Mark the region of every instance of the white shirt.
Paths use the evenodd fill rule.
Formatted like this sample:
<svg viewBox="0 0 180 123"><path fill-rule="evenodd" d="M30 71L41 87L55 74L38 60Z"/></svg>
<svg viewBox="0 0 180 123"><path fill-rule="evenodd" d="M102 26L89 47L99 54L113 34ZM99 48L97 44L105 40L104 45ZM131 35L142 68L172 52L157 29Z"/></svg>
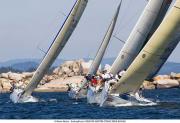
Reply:
<svg viewBox="0 0 180 123"><path fill-rule="evenodd" d="M127 71L122 70L124 71L119 72L119 75L122 77L126 72Z"/></svg>

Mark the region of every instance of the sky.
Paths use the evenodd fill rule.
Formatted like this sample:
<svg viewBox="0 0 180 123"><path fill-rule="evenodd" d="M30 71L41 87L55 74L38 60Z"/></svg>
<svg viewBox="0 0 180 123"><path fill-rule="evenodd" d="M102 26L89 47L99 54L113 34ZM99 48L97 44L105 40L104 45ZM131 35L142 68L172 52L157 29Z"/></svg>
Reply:
<svg viewBox="0 0 180 123"><path fill-rule="evenodd" d="M35 58L42 58L44 55L43 51L47 51L54 38L66 17L69 12L75 1L76 0L0 0L0 41L0 63L8 60L28 58L30 59ZM95 55L99 47L107 29L111 21L120 0L89 0L87 7L78 25L70 39L63 50L60 54L58 58L65 59L70 59L93 58ZM147 0L123 0L123 2L114 34L123 40L126 41L130 33L137 21L147 3ZM117 56L123 45L121 42L114 38L112 38L109 46L105 55L105 58L113 57L117 57ZM168 60L175 62L180 62L180 43L172 54Z"/></svg>

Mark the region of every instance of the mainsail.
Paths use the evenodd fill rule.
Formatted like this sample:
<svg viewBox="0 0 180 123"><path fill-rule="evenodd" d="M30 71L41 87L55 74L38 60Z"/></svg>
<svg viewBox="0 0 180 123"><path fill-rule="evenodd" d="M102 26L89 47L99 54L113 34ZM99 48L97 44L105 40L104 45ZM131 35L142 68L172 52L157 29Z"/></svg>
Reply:
<svg viewBox="0 0 180 123"><path fill-rule="evenodd" d="M110 25L105 35L105 37L104 37L102 42L96 55L93 61L93 63L92 63L89 71L88 74L93 75L95 75L99 67L101 62L106 50L109 43L115 27L118 17L122 2L122 0L121 1L117 9L113 19L112 20ZM87 80L84 80L81 86L81 88L84 87L84 86L87 82Z"/></svg>
<svg viewBox="0 0 180 123"><path fill-rule="evenodd" d="M114 75L121 71L122 70L127 69L134 59L138 54L142 48L147 42L159 25L164 17L169 7L172 0L150 0L144 10L142 14L134 28L131 33L124 46L121 50L118 56L114 62L110 70L110 74L111 73Z"/></svg>
<svg viewBox="0 0 180 123"><path fill-rule="evenodd" d="M174 48L174 44L178 43L180 39L180 0L177 0L174 5L169 12L162 22L161 24L156 31L142 50L127 70L125 74L113 88L110 93L120 93L120 94L129 92L133 92L137 90L138 89L149 74L150 73L161 63L164 58L163 54L166 57L170 55L170 54L169 50L173 50L171 49ZM172 48L169 46L173 46ZM168 53L167 55L165 54Z"/></svg>
<svg viewBox="0 0 180 123"><path fill-rule="evenodd" d="M36 87L37 87L44 75L50 67L61 51L67 42L77 25L86 7L88 0L76 0L75 4L74 5L66 19L62 27L55 38L54 41L48 51L41 63L37 69L30 82L25 89L22 96L27 96L31 95L31 94Z"/></svg>
<svg viewBox="0 0 180 123"><path fill-rule="evenodd" d="M116 24L120 9L122 1L121 1L117 9L113 19L106 33L104 38L103 39L102 43L96 55L90 68L89 74L96 74L97 71L104 55L107 47L111 38L112 34Z"/></svg>

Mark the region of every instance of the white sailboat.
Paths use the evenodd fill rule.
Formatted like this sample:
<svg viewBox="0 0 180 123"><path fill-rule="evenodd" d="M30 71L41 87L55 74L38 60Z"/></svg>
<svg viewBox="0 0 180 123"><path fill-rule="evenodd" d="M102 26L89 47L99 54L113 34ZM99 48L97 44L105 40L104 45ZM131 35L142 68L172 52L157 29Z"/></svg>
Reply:
<svg viewBox="0 0 180 123"><path fill-rule="evenodd" d="M144 46L152 35L162 21L172 1L173 0L150 0L144 10L135 26L125 44L121 50L118 56L112 65L110 72L111 74L115 75L119 72L123 70L127 69L132 62Z"/></svg>
<svg viewBox="0 0 180 123"><path fill-rule="evenodd" d="M122 94L131 92L135 92L139 89L143 82L147 77L156 67L159 63L161 63L163 57L161 56L166 55L167 58L166 52L169 51L170 46L173 46L172 48L174 48L174 43L175 44L177 45L180 39L180 0L176 0L175 4L174 5L169 12L153 35L145 46L127 70L125 74L118 82L113 88L110 93L117 93ZM168 53L169 57L170 53Z"/></svg>
<svg viewBox="0 0 180 123"><path fill-rule="evenodd" d="M16 91L12 93L10 98L12 99L13 102L25 102L30 99L29 98L33 97L31 95L35 88L37 88L37 87L44 75L53 63L54 61L62 50L73 32L75 29L85 9L88 2L88 0L76 0L76 1L70 12L65 21L63 25L59 31L53 42L44 58L41 63L37 69L30 82L24 90L18 94L14 94ZM18 97L16 98L12 98L14 95L18 95ZM18 100L15 100L16 99Z"/></svg>
<svg viewBox="0 0 180 123"><path fill-rule="evenodd" d="M159 1L155 0L150 0L152 1L149 1L137 23L131 33L127 41L126 41L124 46L120 52L118 56L114 62L109 72L115 76L119 72L122 70L127 69L134 59L145 45L156 30L162 21L167 12L168 9L172 1L173 0L163 0ZM117 101L109 102L107 104L121 102L125 103L124 102L128 103L128 102L119 98L119 94L117 93L116 92L117 97L111 94L112 95L104 96L109 92L104 90L108 90L104 87L103 91L105 91L104 94L102 93L101 97L105 99L101 100L101 107L106 102L106 98L116 99L115 100ZM138 97L137 97L137 98L141 99Z"/></svg>
<svg viewBox="0 0 180 123"><path fill-rule="evenodd" d="M122 0L121 0L119 5L118 6L118 7L115 14L107 31L99 48L91 66L89 70L88 75L96 75L98 69L102 60L106 50L111 38L116 24L118 17L122 2ZM79 89L74 90L72 89L69 93L71 94L69 94L71 98L82 98L86 97L87 90L88 89L83 87L87 84L88 81L85 78L83 82L82 82L80 87L79 88ZM76 91L79 90L81 91Z"/></svg>

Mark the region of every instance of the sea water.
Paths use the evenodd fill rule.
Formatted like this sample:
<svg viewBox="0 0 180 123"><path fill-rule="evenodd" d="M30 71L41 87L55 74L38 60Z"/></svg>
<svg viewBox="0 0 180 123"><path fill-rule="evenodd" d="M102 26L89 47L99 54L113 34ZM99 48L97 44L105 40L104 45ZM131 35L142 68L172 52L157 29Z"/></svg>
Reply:
<svg viewBox="0 0 180 123"><path fill-rule="evenodd" d="M133 119L180 119L180 89L161 89L157 90L147 90L143 92L143 96L147 99L149 99L158 104L156 105L134 105L128 104L115 107L115 106L100 107L95 104L87 104L87 99L75 100L68 98L68 93L34 93L33 96L38 98L40 102L28 103L19 103L15 104L11 102L9 98L10 94L0 94L0 119L78 119Z"/></svg>

